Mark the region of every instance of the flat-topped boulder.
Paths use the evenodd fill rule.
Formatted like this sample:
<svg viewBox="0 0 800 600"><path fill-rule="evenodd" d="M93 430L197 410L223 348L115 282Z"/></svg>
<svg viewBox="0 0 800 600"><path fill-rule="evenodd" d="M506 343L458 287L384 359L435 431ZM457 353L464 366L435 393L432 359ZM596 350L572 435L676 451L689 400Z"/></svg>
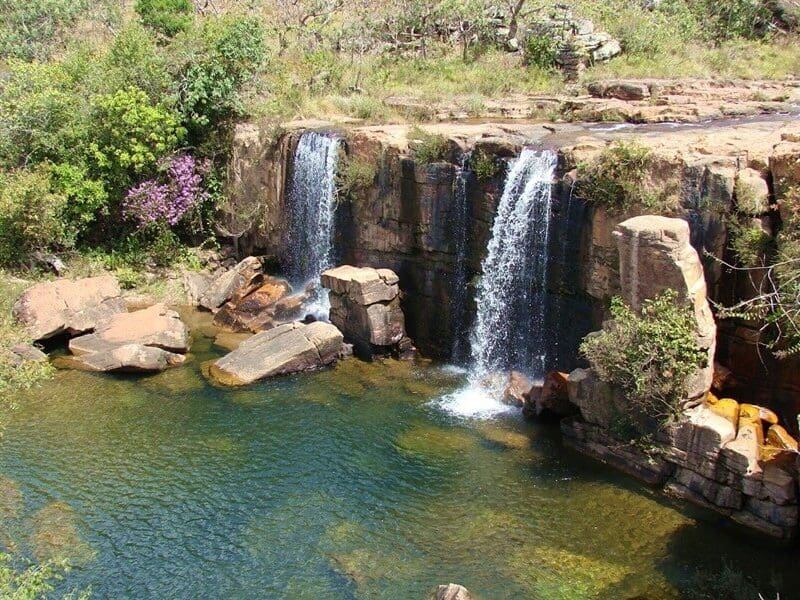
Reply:
<svg viewBox="0 0 800 600"><path fill-rule="evenodd" d="M341 329L347 341L353 344L358 354L369 357L375 354L402 354L412 346L405 333L405 320L400 304L399 277L390 269L378 269L345 265L324 272L321 277L321 284L330 291L330 321Z"/></svg>
<svg viewBox="0 0 800 600"><path fill-rule="evenodd" d="M69 349L74 357L72 363L79 368L100 371L158 371L183 363L189 347L189 332L177 313L160 303L136 312L117 314L101 322L93 333L73 338L69 343Z"/></svg>
<svg viewBox="0 0 800 600"><path fill-rule="evenodd" d="M264 276L258 288L237 300L228 301L217 311L214 317L213 324L227 331L238 333L251 332L255 333L272 328L282 320L298 316L303 304L307 297L303 294L291 296L292 288L286 280L270 276Z"/></svg>
<svg viewBox="0 0 800 600"><path fill-rule="evenodd" d="M257 334L242 342L233 352L210 364L206 370L211 379L220 384L231 386L245 385L263 379L275 376L318 369L331 364L338 358L342 350L343 334L332 324L321 322L314 322L307 325L299 322L291 322Z"/></svg>
<svg viewBox="0 0 800 600"><path fill-rule="evenodd" d="M117 279L112 275L71 280L63 279L36 284L24 292L13 307L13 315L25 328L30 337L35 340L45 340L62 334L77 335L95 329L99 323L117 314L126 312L126 308Z"/></svg>

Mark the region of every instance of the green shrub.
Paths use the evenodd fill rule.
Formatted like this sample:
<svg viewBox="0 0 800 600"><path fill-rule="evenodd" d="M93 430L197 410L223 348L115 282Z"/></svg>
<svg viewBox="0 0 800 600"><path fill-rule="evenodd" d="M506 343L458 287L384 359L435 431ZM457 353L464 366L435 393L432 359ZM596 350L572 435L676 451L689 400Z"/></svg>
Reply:
<svg viewBox="0 0 800 600"><path fill-rule="evenodd" d="M707 38L717 43L734 38L739 37L751 39L763 36L768 29L768 25L772 15L765 3L760 0L727 0L723 2L716 0L695 0L689 4L702 25L703 32Z"/></svg>
<svg viewBox="0 0 800 600"><path fill-rule="evenodd" d="M470 162L471 169L475 174L479 181L488 181L494 178L500 172L500 165L496 157L479 149L473 153Z"/></svg>
<svg viewBox="0 0 800 600"><path fill-rule="evenodd" d="M58 560L49 560L37 565L21 561L21 565L15 565L12 556L6 553L0 553L0 597L10 600L35 600L51 598L55 583L63 579L65 574L69 572L70 566L66 561ZM73 592L61 597L65 600L87 600L92 593L87 590L80 592Z"/></svg>
<svg viewBox="0 0 800 600"><path fill-rule="evenodd" d="M635 206L653 208L658 204L658 198L646 188L646 179L652 159L650 151L634 142L625 142L619 141L608 147L590 162L578 164L577 193L583 198L612 212L620 212Z"/></svg>
<svg viewBox="0 0 800 600"><path fill-rule="evenodd" d="M450 151L450 146L446 137L440 134L435 134L429 133L416 126L410 130L408 135L411 146L415 153L415 158L418 163L425 164L441 161L447 158Z"/></svg>
<svg viewBox="0 0 800 600"><path fill-rule="evenodd" d="M545 35L531 35L526 39L524 49L524 60L526 65L540 68L546 70L555 68L557 55L559 50L559 42L553 38Z"/></svg>
<svg viewBox="0 0 800 600"><path fill-rule="evenodd" d="M95 107L92 122L93 141L89 146L90 157L96 170L102 177L108 188L120 194L129 188L135 180L142 179L154 171L158 160L176 149L185 138L186 130L180 126L178 116L163 105L153 104L142 89L131 87L112 94L98 97L94 101Z"/></svg>
<svg viewBox="0 0 800 600"><path fill-rule="evenodd" d="M34 251L61 247L69 243L63 220L63 215L66 205L66 197L52 192L50 182L46 169L35 169L0 173L0 265L17 265Z"/></svg>
<svg viewBox="0 0 800 600"><path fill-rule="evenodd" d="M378 171L376 164L372 161L363 159L356 157L348 157L340 168L337 174L337 189L340 197L347 200L352 201L374 184Z"/></svg>
<svg viewBox="0 0 800 600"><path fill-rule="evenodd" d="M153 102L171 104L174 100L171 94L172 78L167 68L166 56L169 50L158 46L150 33L138 23L133 22L125 26L114 39L102 62L102 73L105 83L100 85L111 91L133 87L144 90Z"/></svg>
<svg viewBox="0 0 800 600"><path fill-rule="evenodd" d="M263 67L266 61L265 31L261 21L252 17L226 16L202 21L201 28L190 35L178 36L172 47L174 78L181 113L197 138L203 138L209 136L231 119L243 115L241 93L244 87Z"/></svg>
<svg viewBox="0 0 800 600"><path fill-rule="evenodd" d="M743 267L750 268L764 266L767 252L770 246L771 238L759 225L747 225L731 219L728 224L730 243L730 248L736 255Z"/></svg>
<svg viewBox="0 0 800 600"><path fill-rule="evenodd" d="M25 63L11 60L8 65L8 74L0 88L0 163L8 168L49 160L59 162L80 152L86 129L82 100L76 92L73 78L64 65L57 63Z"/></svg>
<svg viewBox="0 0 800 600"><path fill-rule="evenodd" d="M0 58L18 58L26 60L44 60L50 55L56 42L60 40L65 29L69 27L88 6L87 0L28 0L20 1L6 0L0 3Z"/></svg>
<svg viewBox="0 0 800 600"><path fill-rule="evenodd" d="M99 214L106 212L108 197L105 187L102 182L90 178L87 167L63 163L49 166L49 170L52 190L64 197L66 201L62 216L66 232L70 240L74 242L84 234L95 221Z"/></svg>
<svg viewBox="0 0 800 600"><path fill-rule="evenodd" d="M178 33L187 30L191 24L194 8L191 0L136 0L135 9L139 15L143 24L153 29L166 37L172 37Z"/></svg>
<svg viewBox="0 0 800 600"><path fill-rule="evenodd" d="M635 312L619 298L613 298L610 309L612 320L606 322L602 331L588 335L581 344L580 350L600 379L623 393L630 404L631 412L624 416L635 430L643 434L651 433L679 412L686 393L686 382L707 360L706 354L698 347L693 313L687 305L678 303L676 291L667 290L655 298L644 302L640 313Z"/></svg>

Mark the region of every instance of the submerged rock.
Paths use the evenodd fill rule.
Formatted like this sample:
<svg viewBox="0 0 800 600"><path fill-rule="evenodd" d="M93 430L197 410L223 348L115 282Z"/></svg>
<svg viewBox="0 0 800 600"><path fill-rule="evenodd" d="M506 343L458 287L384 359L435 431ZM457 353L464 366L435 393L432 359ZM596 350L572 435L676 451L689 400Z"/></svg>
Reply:
<svg viewBox="0 0 800 600"><path fill-rule="evenodd" d="M24 292L14 305L13 310L14 317L24 325L31 338L35 340L42 340L51 338L61 334L77 335L95 329L100 322L114 315L126 312L126 308L117 279L111 275L73 280L61 280L36 284Z"/></svg>
<svg viewBox="0 0 800 600"><path fill-rule="evenodd" d="M158 371L183 363L189 347L189 331L175 311L169 310L164 304L158 304L146 309L129 313L117 314L98 325L95 332L69 340L69 350L74 356L73 362L79 367L97 371Z"/></svg>
<svg viewBox="0 0 800 600"><path fill-rule="evenodd" d="M241 343L236 350L211 364L207 370L209 376L218 383L231 386L244 385L262 379L274 376L317 369L332 363L339 357L342 347L343 335L336 327L328 323L316 322L307 325L296 322L282 325L270 330L257 334Z"/></svg>
<svg viewBox="0 0 800 600"><path fill-rule="evenodd" d="M467 589L460 585L452 583L445 585L439 585L436 590L434 598L437 600L473 600L473 597Z"/></svg>

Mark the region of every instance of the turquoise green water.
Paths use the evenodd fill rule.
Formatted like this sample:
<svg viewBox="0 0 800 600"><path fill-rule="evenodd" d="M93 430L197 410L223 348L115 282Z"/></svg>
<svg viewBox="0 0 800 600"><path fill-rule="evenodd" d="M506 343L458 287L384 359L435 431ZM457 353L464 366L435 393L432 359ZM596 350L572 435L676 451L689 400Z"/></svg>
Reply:
<svg viewBox="0 0 800 600"><path fill-rule="evenodd" d="M200 361L209 357L210 341L199 339L194 360L187 367L146 378L104 376L64 371L45 387L18 399L19 408L9 417L0 457L0 544L37 559L64 554L75 564L62 589L91 585L95 598L180 598L423 599L436 583L460 582L484 599L675 598L697 569L719 569L723 559L757 578L768 590L771 574L782 575L786 590L797 589L797 553L765 548L563 448L555 429L527 424L512 414L490 421L457 419L431 401L462 384L458 376L435 367L393 362L366 364L352 359L331 370L232 391L209 387L199 374Z"/></svg>

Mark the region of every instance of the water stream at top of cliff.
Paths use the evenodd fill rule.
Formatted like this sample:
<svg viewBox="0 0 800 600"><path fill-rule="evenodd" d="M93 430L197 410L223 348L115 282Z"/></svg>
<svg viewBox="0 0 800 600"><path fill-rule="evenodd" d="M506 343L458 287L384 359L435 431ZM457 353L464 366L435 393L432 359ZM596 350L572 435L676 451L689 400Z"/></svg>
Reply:
<svg viewBox="0 0 800 600"><path fill-rule="evenodd" d="M343 142L339 137L313 131L306 131L300 137L293 157L292 174L287 197L289 222L288 231L288 257L287 274L292 285L297 288L311 284L316 289L306 311L327 320L329 306L327 292L319 287L319 278L322 272L334 266L333 247L334 216L337 202L336 177L340 148Z"/></svg>
<svg viewBox="0 0 800 600"><path fill-rule="evenodd" d="M477 292L477 312L470 339L472 360L468 387L442 399L442 405L445 410L461 416L490 417L507 411L511 408L501 401L504 379L501 374L510 369L520 370L535 379L544 376L546 352L546 294L550 239L550 229L553 179L557 165L557 155L551 151L542 151L526 148L511 165L497 210Z"/></svg>

